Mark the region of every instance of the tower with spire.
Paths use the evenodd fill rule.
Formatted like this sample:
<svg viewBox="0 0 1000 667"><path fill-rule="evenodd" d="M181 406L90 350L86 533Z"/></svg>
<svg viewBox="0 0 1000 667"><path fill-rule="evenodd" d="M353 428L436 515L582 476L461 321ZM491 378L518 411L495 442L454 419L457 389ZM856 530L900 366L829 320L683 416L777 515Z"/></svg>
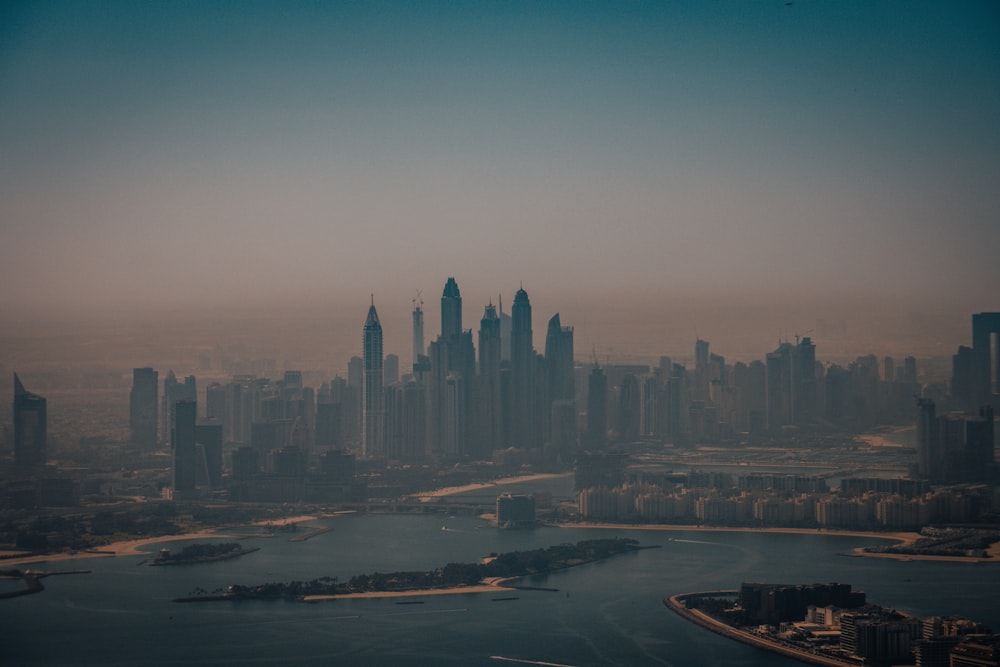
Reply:
<svg viewBox="0 0 1000 667"><path fill-rule="evenodd" d="M441 335L429 345L428 354L430 365L428 392L430 407L428 425L430 453L440 458L452 459L464 457L470 453L468 449L472 424L468 414L472 412L475 375L475 354L471 331L462 331L462 304L460 292L455 278L449 277L444 288L441 300Z"/></svg>
<svg viewBox="0 0 1000 667"><path fill-rule="evenodd" d="M384 420L383 333L372 296L371 303L363 329L363 359L364 369L363 392L363 421L364 425L363 444L364 457L373 458L384 456Z"/></svg>

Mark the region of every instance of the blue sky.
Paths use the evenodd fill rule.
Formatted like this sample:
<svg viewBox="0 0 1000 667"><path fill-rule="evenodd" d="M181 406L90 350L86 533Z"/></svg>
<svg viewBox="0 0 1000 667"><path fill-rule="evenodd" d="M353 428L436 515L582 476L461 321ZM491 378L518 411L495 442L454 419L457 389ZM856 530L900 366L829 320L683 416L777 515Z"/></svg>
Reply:
<svg viewBox="0 0 1000 667"><path fill-rule="evenodd" d="M771 298L954 302L978 310L995 309L1000 263L1000 6L993 2L778 2L263 2L12 2L0 11L0 308L13 315L32 307L58 310L286 303L355 304L362 316L369 296L405 308L417 288L435 300L447 276L456 275L472 314L497 292L513 293L521 282L550 309L631 294L638 300Z"/></svg>

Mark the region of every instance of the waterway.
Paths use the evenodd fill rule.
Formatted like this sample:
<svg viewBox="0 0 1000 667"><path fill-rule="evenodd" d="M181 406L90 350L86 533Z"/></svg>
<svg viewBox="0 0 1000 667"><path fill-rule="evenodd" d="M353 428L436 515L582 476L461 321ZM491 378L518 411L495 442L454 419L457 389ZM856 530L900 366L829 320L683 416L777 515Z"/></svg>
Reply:
<svg viewBox="0 0 1000 667"><path fill-rule="evenodd" d="M870 600L918 615L963 614L1000 630L1000 566L854 558L838 555L879 540L823 534L706 533L563 528L499 531L470 516L420 515L347 515L308 523L334 528L307 541L290 542L287 535L239 539L245 547L260 547L260 551L229 561L171 568L137 566L143 556L32 564L33 569L91 569L91 575L48 578L41 594L0 601L0 665L222 665L231 664L496 665L509 664L735 666L800 664L718 636L680 618L661 603L671 593L738 587L741 581L796 583L841 581L867 591ZM200 588L210 593L231 583L248 584L332 576L344 579L360 572L433 569L449 562L469 562L488 554L617 535L661 546L526 581L530 585L559 588L559 592L519 591L513 601L507 592L426 597L423 604L400 605L393 599L340 600L310 604L281 601L255 601L178 604L170 601Z"/></svg>

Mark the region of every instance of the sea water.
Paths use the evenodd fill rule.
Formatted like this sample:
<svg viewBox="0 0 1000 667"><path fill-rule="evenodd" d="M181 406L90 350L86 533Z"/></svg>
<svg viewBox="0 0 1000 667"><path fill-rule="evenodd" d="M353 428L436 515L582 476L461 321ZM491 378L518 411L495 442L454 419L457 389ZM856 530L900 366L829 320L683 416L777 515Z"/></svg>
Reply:
<svg viewBox="0 0 1000 667"><path fill-rule="evenodd" d="M355 514L316 521L334 529L303 542L288 542L288 534L238 539L245 546L261 550L230 561L171 567L149 567L142 557L105 557L31 565L38 569L92 569L92 574L45 578L43 593L0 601L0 664L201 665L287 664L324 665L502 665L525 664L592 665L792 665L800 664L729 640L685 621L662 605L663 597L680 592L738 588L742 581L785 583L846 582L867 593L870 601L918 615L959 614L1000 629L1000 565L885 560L841 555L881 540L826 534L788 534L562 528L499 531L470 516ZM200 590L212 593L230 585L335 577L345 580L358 573L435 569L451 562L472 562L490 553L530 549L586 539L620 536L659 546L521 582L560 590L424 596L404 600L424 603L398 605L399 599L354 599L311 603L247 600L181 604L170 600ZM169 543L177 551L188 541ZM160 548L150 544L150 556Z"/></svg>

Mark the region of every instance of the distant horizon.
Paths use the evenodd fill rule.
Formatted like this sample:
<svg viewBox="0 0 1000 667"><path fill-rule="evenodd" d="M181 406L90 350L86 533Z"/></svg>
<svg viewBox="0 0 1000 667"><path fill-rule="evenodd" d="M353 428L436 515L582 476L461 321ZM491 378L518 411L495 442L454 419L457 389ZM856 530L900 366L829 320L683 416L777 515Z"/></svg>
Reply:
<svg viewBox="0 0 1000 667"><path fill-rule="evenodd" d="M991 309L969 311L956 304L927 303L924 309L914 309L915 304L875 301L841 303L823 310L819 304L786 306L717 300L707 304L677 299L670 303L668 294L644 304L622 300L558 301L543 289L525 285L533 306L534 348L543 353L547 320L558 311L563 325L575 329L575 360L583 364L595 355L600 363L655 363L661 355L680 361L693 359L695 339L708 340L713 353L724 355L728 362L761 360L783 340L811 337L817 347L817 360L842 363L864 355L947 359L961 345L971 345L971 315ZM6 358L0 360L0 367L17 371L19 353L32 348L52 363L79 367L88 363L121 365L127 361L113 355L125 354L134 366L153 365L172 358L179 368L194 368L198 355L183 349L208 351L234 344L249 357L274 358L280 372L285 362L306 361L304 371L319 366L343 373L350 357L361 354L361 333L369 296L346 303L327 302L326 307L286 302L270 307L234 305L99 311L75 317L67 313L0 320L0 340L6 340ZM408 372L412 354L412 299L380 300L376 293L374 302L383 326L386 354L397 354L402 372ZM432 298L423 291L425 345L440 334L440 288ZM463 298L463 327L474 332L474 346L483 307L474 302L458 279ZM79 349L70 342L74 340L91 342ZM504 297L504 311L510 313L509 301Z"/></svg>

